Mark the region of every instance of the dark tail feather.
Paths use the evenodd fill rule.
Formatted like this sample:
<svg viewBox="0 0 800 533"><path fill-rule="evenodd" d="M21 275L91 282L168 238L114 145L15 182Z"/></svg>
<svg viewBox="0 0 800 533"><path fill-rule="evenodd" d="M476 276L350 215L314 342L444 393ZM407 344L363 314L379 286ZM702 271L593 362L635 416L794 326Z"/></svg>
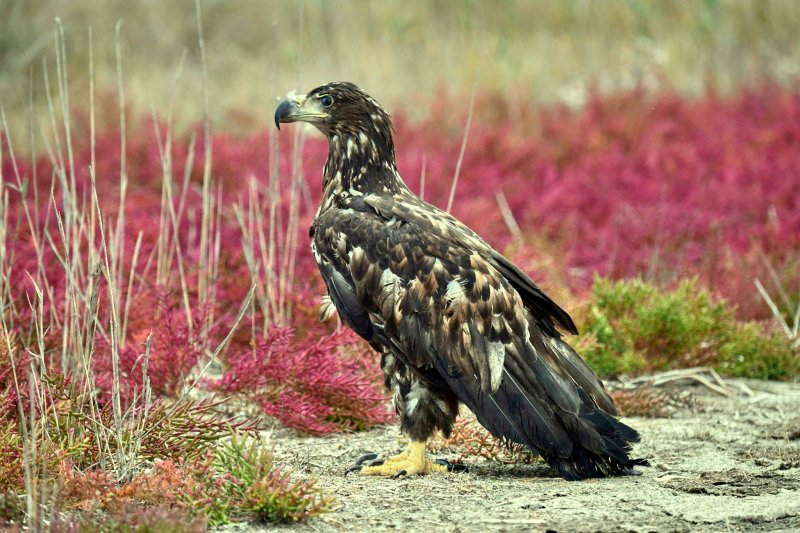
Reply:
<svg viewBox="0 0 800 533"><path fill-rule="evenodd" d="M527 446L539 454L559 475L568 480L624 475L639 475L633 467L648 464L643 460L630 457L632 445L640 440L638 432L618 420L597 404L590 393L574 382L548 375L549 370L533 360L523 361L536 356L535 352L522 354L507 349L503 380L496 392L483 392L477 379L469 379L462 375L451 375L441 360L436 360L436 370L455 394L476 416L481 424L495 436L504 440Z"/></svg>
<svg viewBox="0 0 800 533"><path fill-rule="evenodd" d="M629 457L632 445L640 440L638 432L595 406L583 391L579 392L584 403L578 416L548 408L544 402L535 402L536 411L530 408L527 400L519 392L510 380L504 380L496 394L488 395L472 390L473 394L465 395L459 394L460 399L475 413L480 423L495 436L519 444L523 444L539 454L559 475L568 480L639 474L633 467L649 465L646 460Z"/></svg>
<svg viewBox="0 0 800 533"><path fill-rule="evenodd" d="M639 442L640 437L637 431L601 410L588 408L585 402L579 417L588 428L578 426L578 432L596 431L602 439L602 449L585 447L579 433L573 433L575 445L569 457L563 458L543 453L543 457L551 467L567 480L577 480L581 479L623 475L639 475L634 466L648 466L649 464L645 459L631 458L629 454L633 443ZM589 398L579 389L582 401L586 402Z"/></svg>

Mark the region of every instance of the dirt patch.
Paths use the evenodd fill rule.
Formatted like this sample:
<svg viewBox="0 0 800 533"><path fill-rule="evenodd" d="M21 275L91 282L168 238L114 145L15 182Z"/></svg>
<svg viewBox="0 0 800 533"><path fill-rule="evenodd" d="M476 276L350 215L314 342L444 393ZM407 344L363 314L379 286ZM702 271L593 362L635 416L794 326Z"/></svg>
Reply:
<svg viewBox="0 0 800 533"><path fill-rule="evenodd" d="M635 455L648 458L653 465L635 477L566 482L556 476L542 463L507 465L481 458L463 457L471 470L464 474L435 475L398 480L343 476L344 469L364 452L396 453L403 445L396 427L379 428L368 432L320 438L301 437L280 427L272 431L277 461L289 465L301 474L318 477L320 486L336 497L335 511L303 524L284 526L298 532L369 531L638 531L795 530L800 528L800 423L800 388L797 384L745 381L755 393L726 398L699 386L683 387L694 401L671 410L668 418L625 418L626 422L639 429L644 438ZM235 529L256 529L256 525L239 525Z"/></svg>
<svg viewBox="0 0 800 533"><path fill-rule="evenodd" d="M664 481L663 485L668 488L692 494L722 495L739 497L758 496L765 494L779 494L782 490L795 488L797 484L797 479L792 477L773 473L772 472L754 475L738 469L734 469L724 472L702 472L699 477L683 478L679 476L669 476L658 481Z"/></svg>

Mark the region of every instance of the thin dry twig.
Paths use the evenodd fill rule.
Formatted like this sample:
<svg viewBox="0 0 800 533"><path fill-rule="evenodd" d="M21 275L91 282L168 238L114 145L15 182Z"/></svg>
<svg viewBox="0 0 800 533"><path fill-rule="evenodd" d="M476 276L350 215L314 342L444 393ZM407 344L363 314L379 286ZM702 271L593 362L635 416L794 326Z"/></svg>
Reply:
<svg viewBox="0 0 800 533"><path fill-rule="evenodd" d="M762 284L757 278L754 283L760 295L770 309L776 322L777 322L791 343L793 347L800 348L800 303L797 308L793 313L792 324L790 325L784 317L777 305ZM785 291L782 290L778 293L784 295L784 301L791 306L791 302L785 295Z"/></svg>
<svg viewBox="0 0 800 533"><path fill-rule="evenodd" d="M753 391L743 383L726 381L711 367L695 367L667 371L647 376L631 377L620 376L620 389L634 389L644 386L658 387L683 381L695 382L711 390L716 393L730 398L736 394L734 387L738 388L743 393L749 396L753 395Z"/></svg>
<svg viewBox="0 0 800 533"><path fill-rule="evenodd" d="M503 191L499 190L495 196L502 216L516 244L521 245L524 241L523 235L520 228L511 210Z"/></svg>

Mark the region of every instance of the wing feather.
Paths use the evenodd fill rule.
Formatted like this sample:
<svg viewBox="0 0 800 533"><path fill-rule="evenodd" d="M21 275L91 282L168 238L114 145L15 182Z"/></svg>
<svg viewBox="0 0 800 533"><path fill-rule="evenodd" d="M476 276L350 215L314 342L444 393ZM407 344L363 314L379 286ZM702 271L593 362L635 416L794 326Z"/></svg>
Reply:
<svg viewBox="0 0 800 533"><path fill-rule="evenodd" d="M370 341L373 336L373 327L367 310L359 299L351 283L329 263L320 263L319 268L328 289L331 299L346 324L365 340Z"/></svg>
<svg viewBox="0 0 800 533"><path fill-rule="evenodd" d="M511 284L513 288L519 292L524 302L534 313L543 329L549 334L558 335L553 326L553 321L571 334L578 334L577 328L569 314L559 306L545 293L539 287L531 278L498 252L492 250L491 262L498 270Z"/></svg>

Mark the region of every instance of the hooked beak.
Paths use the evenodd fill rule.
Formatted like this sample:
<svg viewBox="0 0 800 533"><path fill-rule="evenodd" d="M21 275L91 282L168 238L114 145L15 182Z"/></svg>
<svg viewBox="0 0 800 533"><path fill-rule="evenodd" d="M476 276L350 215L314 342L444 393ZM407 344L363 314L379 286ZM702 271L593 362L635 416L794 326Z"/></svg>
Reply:
<svg viewBox="0 0 800 533"><path fill-rule="evenodd" d="M289 123L298 121L313 122L318 119L327 117L329 115L322 111L321 107L316 99L307 100L306 95L296 95L292 92L287 95L285 100L281 101L276 109L274 117L276 127L280 130L280 123Z"/></svg>

